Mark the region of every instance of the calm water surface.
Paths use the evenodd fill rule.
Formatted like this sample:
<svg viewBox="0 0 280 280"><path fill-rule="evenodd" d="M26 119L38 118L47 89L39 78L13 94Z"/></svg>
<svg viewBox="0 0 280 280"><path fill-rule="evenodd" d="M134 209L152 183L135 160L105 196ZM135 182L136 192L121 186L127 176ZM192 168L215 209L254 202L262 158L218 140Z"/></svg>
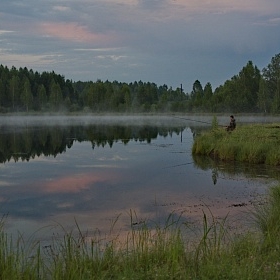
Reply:
<svg viewBox="0 0 280 280"><path fill-rule="evenodd" d="M223 217L229 213L236 220L243 221L241 217L251 205L263 195L272 181L278 179L279 170L260 166L250 166L234 164L216 163L207 158L193 158L191 152L194 135L210 127L211 119L201 119L197 122L169 117L129 117L125 118L113 117L47 117L46 119L1 117L0 146L0 198L2 215L8 214L4 224L8 232L14 233L18 231L27 236L34 234L46 239L63 228L68 231L77 229L76 222L82 231L87 231L89 235L97 230L103 233L107 233L115 220L118 232L130 230L131 224L139 224L144 221L152 224L158 224L165 221L170 213L179 216L186 222L191 224L201 219L203 211L210 211L217 217ZM227 118L220 121L228 122Z"/></svg>

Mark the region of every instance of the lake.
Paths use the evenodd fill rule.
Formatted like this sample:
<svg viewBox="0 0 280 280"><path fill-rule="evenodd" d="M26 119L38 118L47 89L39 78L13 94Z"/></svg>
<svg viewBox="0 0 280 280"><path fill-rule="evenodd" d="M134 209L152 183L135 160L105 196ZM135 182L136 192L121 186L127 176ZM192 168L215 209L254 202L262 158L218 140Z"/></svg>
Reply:
<svg viewBox="0 0 280 280"><path fill-rule="evenodd" d="M189 225L193 225L202 220L203 212L211 213L218 218L224 218L228 213L234 227L246 227L245 217L255 202L261 199L269 186L279 179L279 168L256 165L216 162L204 157L193 157L191 151L194 138L204 130L210 129L212 117L203 116L91 116L49 116L41 117L1 116L0 121L0 188L1 214L5 216L5 230L13 235L19 232L26 237L35 236L41 240L48 240L54 235L77 230L77 225L82 232L86 232L89 236L95 233L108 234L113 227L118 234L128 232L131 227L145 222L151 226L164 224L170 214ZM269 118L259 117L247 118L239 117L236 124L256 121L269 122ZM229 117L218 117L219 124L228 125Z"/></svg>

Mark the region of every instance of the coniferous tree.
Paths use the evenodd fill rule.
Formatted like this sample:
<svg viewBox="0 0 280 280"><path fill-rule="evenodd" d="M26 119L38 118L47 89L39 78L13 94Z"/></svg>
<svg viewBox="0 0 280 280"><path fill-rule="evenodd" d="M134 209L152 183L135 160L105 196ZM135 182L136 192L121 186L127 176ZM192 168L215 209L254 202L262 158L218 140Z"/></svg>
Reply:
<svg viewBox="0 0 280 280"><path fill-rule="evenodd" d="M267 112L269 107L269 103L267 87L265 79L261 78L259 84L259 89L257 94L258 96L258 101L257 106L260 110L260 111L265 113Z"/></svg>
<svg viewBox="0 0 280 280"><path fill-rule="evenodd" d="M212 87L211 83L208 82L205 86L203 92L203 106L205 110L212 112L213 108L212 107L212 100L213 94Z"/></svg>
<svg viewBox="0 0 280 280"><path fill-rule="evenodd" d="M19 79L17 75L13 75L11 79L9 81L9 90L11 98L12 108L14 112L15 109L16 104L17 106L17 101L19 93Z"/></svg>
<svg viewBox="0 0 280 280"><path fill-rule="evenodd" d="M193 85L193 89L191 93L191 100L195 108L201 108L203 99L203 89L201 84L199 80L196 80Z"/></svg>
<svg viewBox="0 0 280 280"><path fill-rule="evenodd" d="M0 79L0 106L4 106L5 104L5 95L6 97L5 83L1 77Z"/></svg>
<svg viewBox="0 0 280 280"><path fill-rule="evenodd" d="M62 92L59 84L57 83L53 80L51 84L51 88L49 100L50 100L50 104L52 105L53 109L58 109L62 102Z"/></svg>
<svg viewBox="0 0 280 280"><path fill-rule="evenodd" d="M47 101L47 96L45 86L42 84L38 86L38 90L37 94L39 107L39 110L43 109L46 105Z"/></svg>
<svg viewBox="0 0 280 280"><path fill-rule="evenodd" d="M267 67L266 67L262 70L263 74L263 78L265 79L267 88L268 95L268 99L271 101L272 107L272 111L276 113L280 111L280 82L280 53L273 57Z"/></svg>
<svg viewBox="0 0 280 280"><path fill-rule="evenodd" d="M28 78L25 78L24 81L23 90L20 97L22 102L25 107L27 112L28 112L31 105L32 105L33 97L32 95L30 83Z"/></svg>

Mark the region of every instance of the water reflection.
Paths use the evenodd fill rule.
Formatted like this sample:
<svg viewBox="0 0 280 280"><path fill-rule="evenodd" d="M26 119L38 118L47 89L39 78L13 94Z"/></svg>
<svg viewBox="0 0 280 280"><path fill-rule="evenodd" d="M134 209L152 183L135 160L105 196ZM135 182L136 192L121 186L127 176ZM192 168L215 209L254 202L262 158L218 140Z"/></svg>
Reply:
<svg viewBox="0 0 280 280"><path fill-rule="evenodd" d="M263 166L261 171L254 167L213 161L209 158L193 157L191 151L194 136L200 133L203 128L170 119L161 123L153 121L136 123L134 119L131 123L104 122L90 123L45 124L37 123L18 125L1 125L0 150L0 189L1 213L10 213L7 225L11 232L27 232L31 234L47 225L60 224L67 229L75 225L74 219L76 219L81 229L90 232L97 228L104 232L110 227L111 221L118 217L121 231L127 231L131 225L130 212L136 213L133 223L145 220L154 221L150 224L164 222L171 212L182 217L188 223L194 222L201 217L203 209L208 208L216 215L221 217L233 209L232 205L248 205L253 198L265 192L267 185L258 178L276 178L273 172Z"/></svg>
<svg viewBox="0 0 280 280"><path fill-rule="evenodd" d="M18 160L27 161L41 155L48 156L52 156L56 157L58 154L65 153L67 148L70 149L73 145L74 141L82 142L85 141L90 141L93 149L96 147L108 145L112 147L114 143L119 141L126 145L131 141L144 141L148 143L160 136L166 137L174 133L178 135L186 128L184 126L168 127L160 127L148 125L140 126L106 125L106 126L98 124L97 125L77 126L60 126L22 127L14 127L4 126L0 127L1 131L0 146L0 163L4 163L11 160L18 161Z"/></svg>
<svg viewBox="0 0 280 280"><path fill-rule="evenodd" d="M269 166L262 164L252 164L236 162L224 162L220 160L215 160L210 157L195 155L193 155L194 165L201 169L206 171L211 169L212 175L212 180L214 185L217 184L219 177L229 177L233 178L235 176L241 176L249 178L268 179L268 178L272 180L279 181L280 179L280 166Z"/></svg>

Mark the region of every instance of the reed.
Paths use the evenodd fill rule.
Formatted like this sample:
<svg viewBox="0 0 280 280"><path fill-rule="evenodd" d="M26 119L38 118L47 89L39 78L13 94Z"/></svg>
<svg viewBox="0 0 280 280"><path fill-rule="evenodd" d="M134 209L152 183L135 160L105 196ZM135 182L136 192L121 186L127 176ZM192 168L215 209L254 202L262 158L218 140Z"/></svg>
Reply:
<svg viewBox="0 0 280 280"><path fill-rule="evenodd" d="M253 214L255 221L263 235L263 243L268 246L280 247L280 242L279 238L280 234L280 188L275 186L270 188L270 191L266 203L260 203L256 206L256 210Z"/></svg>
<svg viewBox="0 0 280 280"><path fill-rule="evenodd" d="M237 127L234 131L228 132L225 129L217 127L206 132L195 139L192 149L192 153L196 155L205 155L222 160L246 162L256 164L280 165L280 151L279 147L280 139L280 126L277 124L267 124L263 125L257 124L251 125L242 125Z"/></svg>
<svg viewBox="0 0 280 280"><path fill-rule="evenodd" d="M182 223L179 218L172 214L168 217L165 224L161 226L157 225L150 226L150 222L137 225L131 221L131 229L125 241L120 241L118 237L102 237L98 231L95 236L89 237L82 233L77 223L78 236L67 232L60 238L54 238L47 247L37 242L33 244L24 242L20 235L13 243L13 238L5 233L3 221L1 222L0 247L0 279L280 279L280 243L279 239L280 223L280 186L272 187L267 197L267 201L257 206L252 214L258 230L237 235L228 229L228 216L221 220L214 217L210 210L202 213L202 228L195 231L196 239L188 235L188 224ZM137 215L131 211L129 215Z"/></svg>

